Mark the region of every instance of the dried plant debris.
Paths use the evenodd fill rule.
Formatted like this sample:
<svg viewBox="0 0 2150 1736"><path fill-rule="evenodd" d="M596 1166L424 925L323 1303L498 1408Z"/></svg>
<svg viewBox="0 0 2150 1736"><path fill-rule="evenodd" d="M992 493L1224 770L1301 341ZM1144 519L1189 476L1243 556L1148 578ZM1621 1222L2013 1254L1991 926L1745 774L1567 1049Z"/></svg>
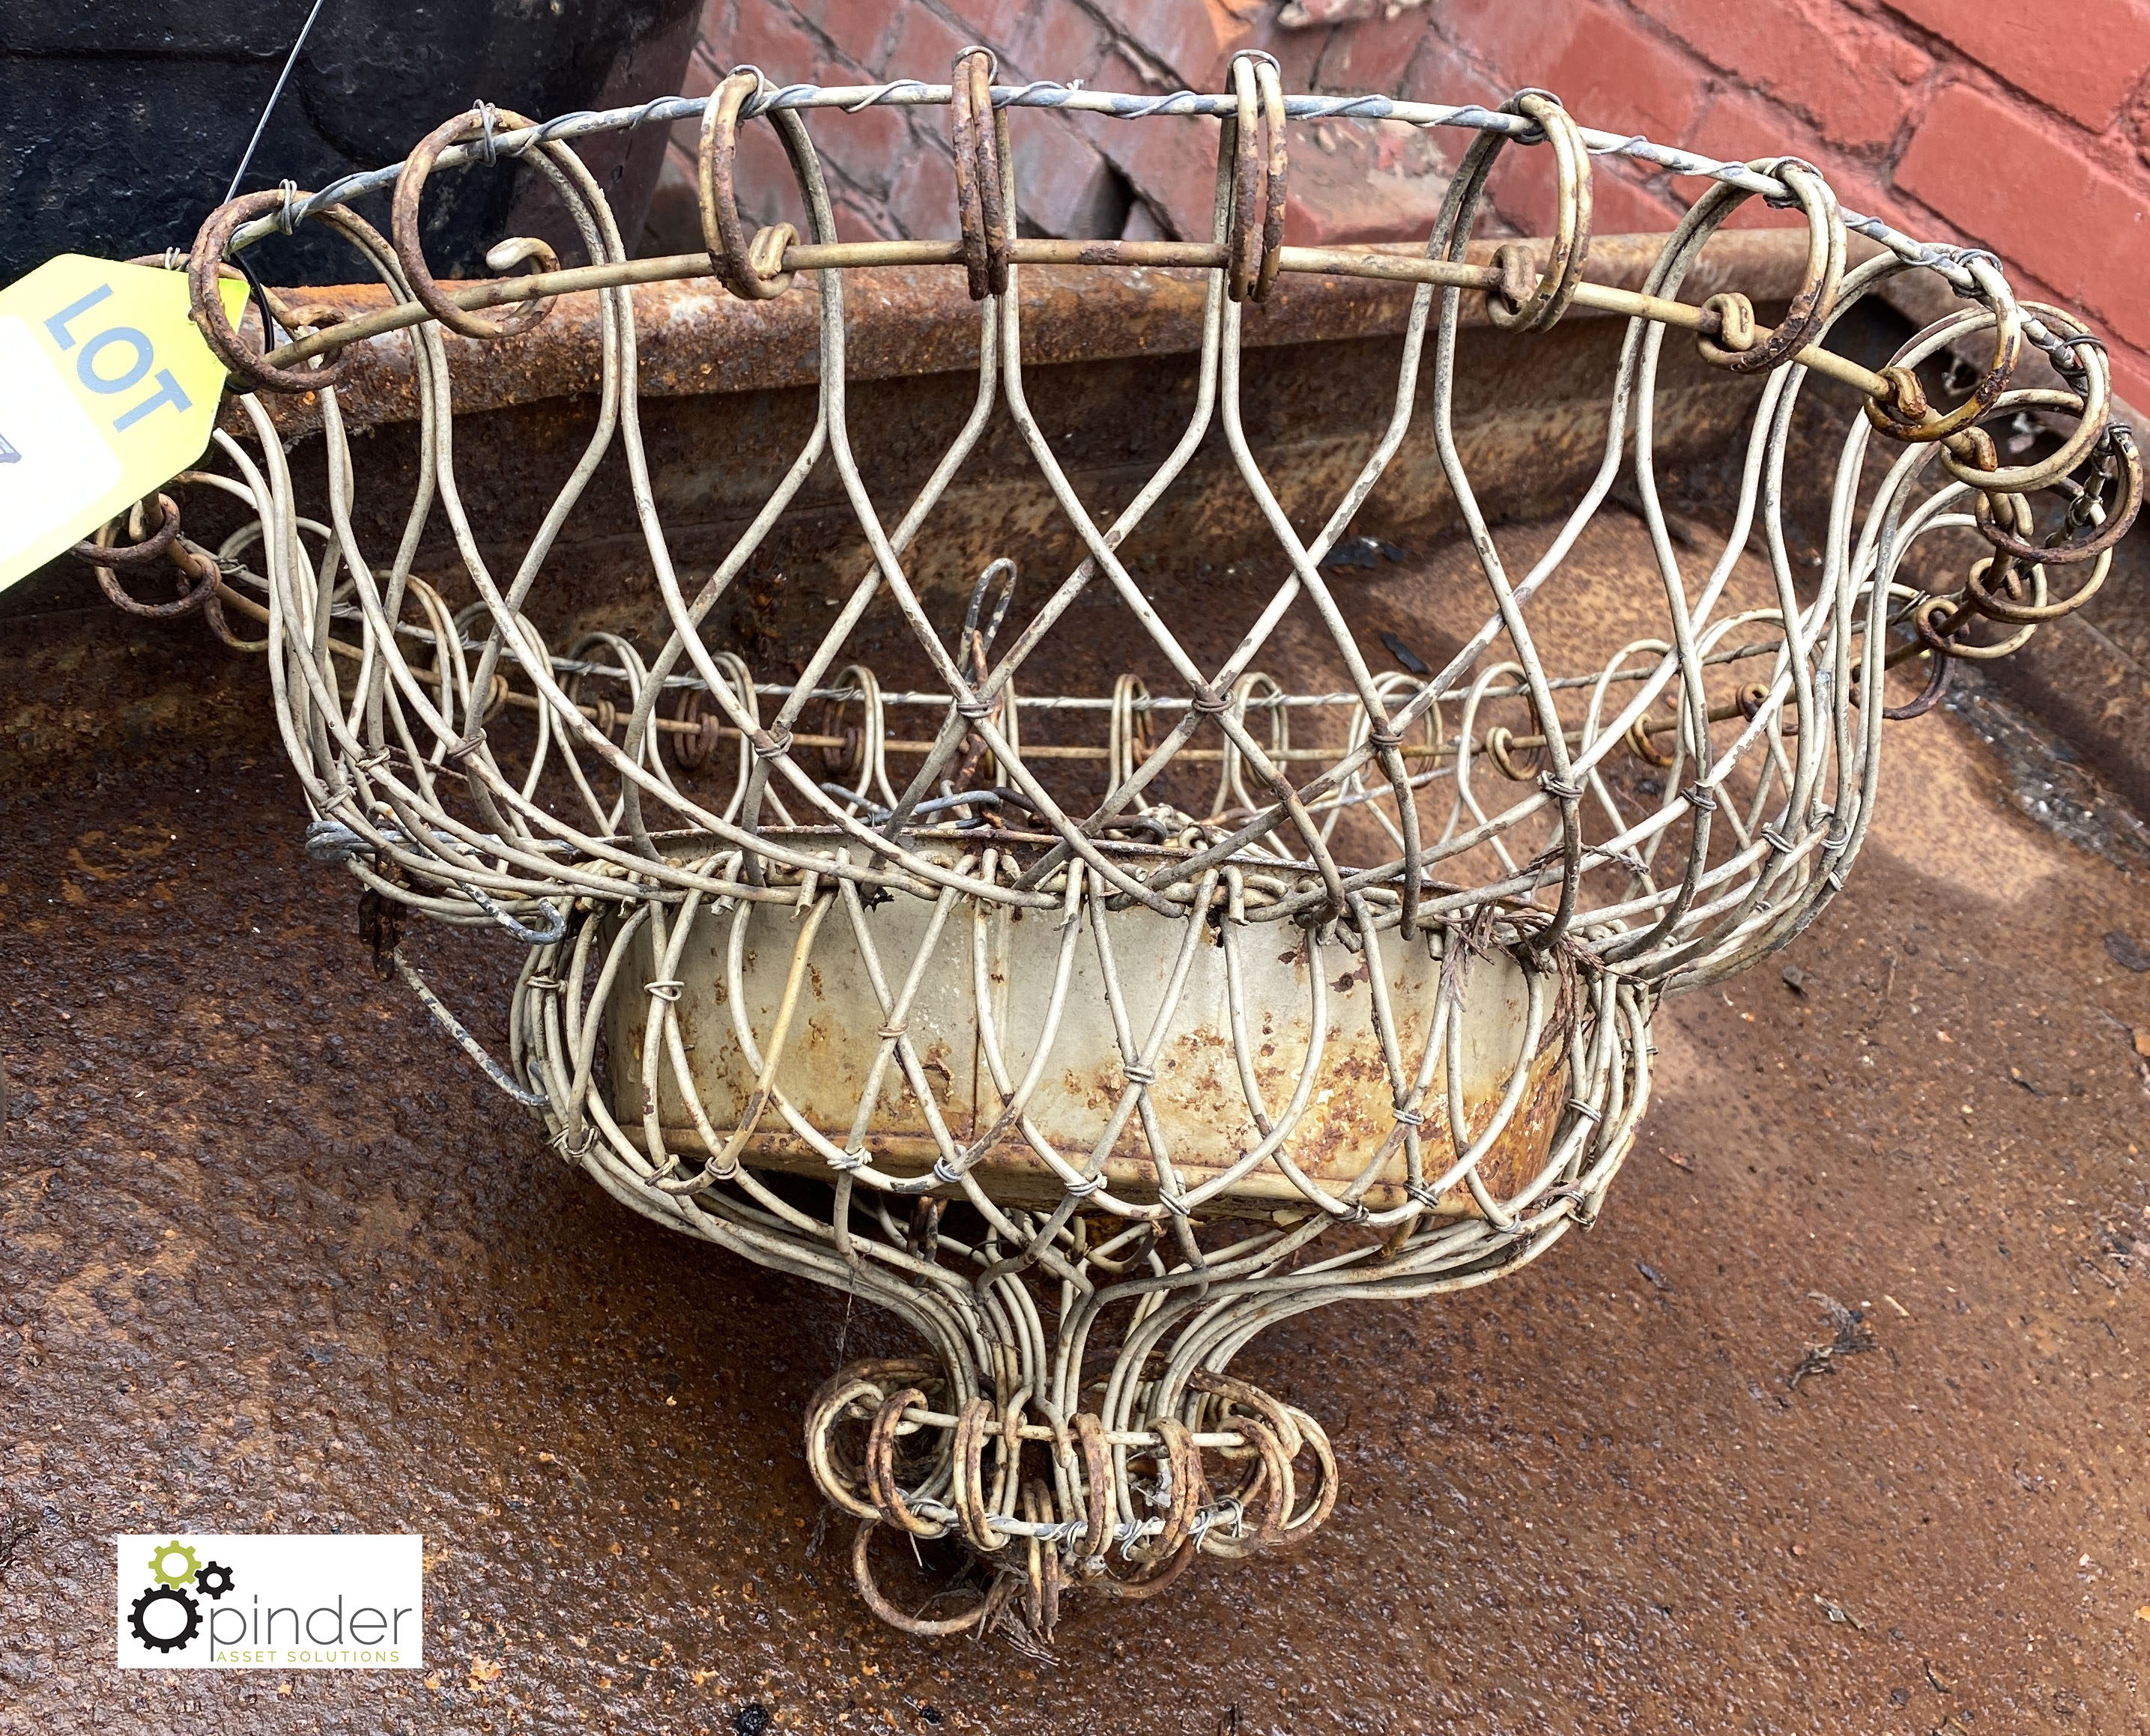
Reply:
<svg viewBox="0 0 2150 1736"><path fill-rule="evenodd" d="M1808 1297L1824 1309L1835 1331L1833 1339L1826 1343L1810 1344L1787 1377L1787 1389L1795 1391L1803 1381L1813 1376L1835 1373L1840 1361L1848 1356L1876 1349L1877 1338L1863 1311L1850 1307L1823 1292L1811 1291Z"/></svg>
<svg viewBox="0 0 2150 1736"><path fill-rule="evenodd" d="M1835 1624L1847 1626L1863 1633L1871 1631L1870 1624L1839 1603L1819 1593L1813 1593L1814 1601L1822 1610L1830 1622Z"/></svg>

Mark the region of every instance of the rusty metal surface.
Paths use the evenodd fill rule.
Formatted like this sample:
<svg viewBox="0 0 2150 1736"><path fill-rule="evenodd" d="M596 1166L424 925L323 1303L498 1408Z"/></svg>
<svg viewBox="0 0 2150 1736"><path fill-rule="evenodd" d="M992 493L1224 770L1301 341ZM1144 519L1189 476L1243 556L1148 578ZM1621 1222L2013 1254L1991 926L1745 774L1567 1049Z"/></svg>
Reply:
<svg viewBox="0 0 2150 1736"><path fill-rule="evenodd" d="M1312 976L1321 974L1326 1045L1320 1090L1290 1150L1297 1169L1328 1189L1349 1187L1380 1144L1394 1105L1369 1004L1365 959L1337 944L1305 948L1295 939L1244 948L1239 964L1259 1040L1253 1071L1266 1103L1289 1103L1313 1042ZM1468 971L1462 992L1461 1093L1470 1129L1486 1128L1517 1066L1530 1074L1523 1101L1481 1160L1478 1173L1499 1198L1516 1193L1546 1162L1569 1082L1562 1009L1531 1051L1525 973L1498 954ZM731 918L702 921L678 964L676 1012L699 1107L727 1144L755 1095L756 1078L732 1031L740 1019L767 1053L791 960L788 914L772 912L748 937L739 1005L728 994L723 961ZM1220 948L1204 949L1163 1041L1153 1097L1175 1130L1173 1165L1189 1189L1209 1185L1262 1140L1235 1074L1227 1008L1230 994ZM876 1055L857 1036L883 1022L858 945L835 928L815 955L775 1089L832 1144L846 1139ZM968 1143L983 1135L998 1110L970 979L971 934L959 930L940 943L949 967L927 971L907 1018L925 1067L941 1091L935 1110L951 1135ZM1042 1137L1058 1150L1090 1150L1123 1088L1118 1051L1092 959L1079 954L1047 1079L1027 1114ZM1051 982L1061 937L1057 925L1006 913L991 920L982 944L992 1019L1018 1077L1044 1040L1047 1007L1013 986ZM1178 934L1138 908L1112 914L1130 1022L1146 1030L1166 1001ZM610 1006L611 1113L630 1130L643 1121L649 1000L623 997ZM1404 1042L1422 1049L1437 1001L1441 959L1426 949L1399 949L1385 961ZM901 1175L924 1175L940 1153L921 1104L889 1091L876 1123L876 1143ZM977 1165L995 1197L1055 1205L1062 1184L1029 1148L1009 1140ZM882 956L908 959L918 950L932 907L908 898L873 907L867 923ZM1116 1140L1102 1168L1117 1195L1155 1200L1155 1168L1133 1128ZM746 1143L755 1163L803 1175L826 1176L821 1153L774 1128ZM1303 1205L1299 1189L1267 1165L1239 1179L1222 1197L1257 1213ZM665 1145L714 1155L684 1110L679 1080L666 1074L657 1093ZM1408 1176L1399 1150L1361 1197L1373 1210L1402 1205ZM1426 1137L1441 1150L1450 1139L1445 1070L1426 1094ZM1483 1215L1461 1180L1439 1197L1443 1215ZM631 968L646 982L662 974L646 940L635 943Z"/></svg>
<svg viewBox="0 0 2150 1736"><path fill-rule="evenodd" d="M809 385L819 376L819 292L815 278L802 274L791 294L768 301L732 298L711 278L637 287L641 392L645 398L695 397ZM1028 357L1038 365L1185 354L1199 345L1207 274L1193 270L1034 265L1024 268L1018 287ZM959 266L890 266L854 276L847 288L846 373L855 381L976 370L979 324ZM448 352L459 383L457 415L566 397L593 389L598 374L598 297L589 292L561 297L546 322L523 337L482 345L449 334ZM1287 276L1247 316L1245 343L1260 348L1387 335L1401 331L1413 286L1362 278ZM1783 302L1797 287L1804 256L1802 235L1784 229L1740 229L1716 236L1688 279L1692 299L1735 289L1759 304ZM355 428L414 420L418 414L407 340L398 335L354 345L350 371L339 395L346 421ZM1615 288L1639 289L1662 245L1661 236L1593 237L1588 260L1592 279ZM362 284L285 292L354 316L388 305L384 287ZM319 428L318 404L274 400L277 425L287 435ZM1488 326L1481 294L1465 295L1465 325ZM1491 263L1496 243L1473 243L1471 263ZM1423 252L1416 245L1385 244L1365 251L1406 255ZM1604 317L1579 308L1570 317L1587 321ZM468 365L481 348L483 366Z"/></svg>
<svg viewBox="0 0 2150 1736"><path fill-rule="evenodd" d="M58 786L11 792L0 847L11 1135L0 1150L0 1487L8 1552L0 1728L76 1732L224 1717L261 1731L729 1730L756 1703L783 1729L1059 1731L1078 1699L1100 1730L1278 1732L1440 1728L1801 1731L2137 1728L2150 1581L2130 1530L2150 1499L2137 1365L2146 1249L2142 1063L2149 1014L2150 892L2020 818L1991 758L1952 717L1896 731L1885 810L1843 903L1772 972L1664 1009L1653 1118L1599 1227L1495 1291L1288 1324L1244 1360L1249 1376L1344 1422L1344 1503L1310 1549L1189 1579L1167 1633L1106 1607L1075 1609L1047 1659L999 1641L919 1647L879 1628L850 1592L841 1529L820 1532L792 1419L840 1358L900 1350L871 1313L642 1224L564 1168L474 1074L431 1084L442 1042L401 992L381 988L300 850L295 789L259 727ZM426 1677L117 1676L111 1668L109 1532L163 1524L197 1529L423 1528L430 1565ZM1835 1326L1811 1291L1862 1311L1876 1347L1788 1384ZM426 943L449 986L489 982L504 942ZM1613 521L1593 558L1615 577L1639 533Z"/></svg>

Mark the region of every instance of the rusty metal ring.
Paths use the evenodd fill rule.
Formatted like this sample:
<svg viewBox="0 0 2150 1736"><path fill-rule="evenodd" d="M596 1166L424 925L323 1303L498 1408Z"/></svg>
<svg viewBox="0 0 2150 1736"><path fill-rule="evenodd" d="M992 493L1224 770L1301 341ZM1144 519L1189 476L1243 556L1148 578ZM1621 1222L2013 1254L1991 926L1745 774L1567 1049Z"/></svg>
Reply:
<svg viewBox="0 0 2150 1736"><path fill-rule="evenodd" d="M1012 1584L1005 1578L997 1579L971 1609L956 1617L930 1620L907 1615L898 1610L879 1589L871 1572L869 1557L869 1542L880 1521L871 1519L862 1521L855 1538L850 1558L855 1583L866 1605L881 1620L906 1633L921 1638L945 1637L989 1623L1013 1592Z"/></svg>
<svg viewBox="0 0 2150 1736"><path fill-rule="evenodd" d="M1160 1533L1130 1552L1138 1558L1153 1562L1174 1557L1194 1541L1194 1522L1209 1499L1209 1487L1199 1452L1187 1426L1174 1416L1156 1418L1151 1426L1163 1444L1163 1459L1169 1474L1171 1495ZM1150 1450L1152 1458L1157 1457L1156 1449Z"/></svg>
<svg viewBox="0 0 2150 1736"><path fill-rule="evenodd" d="M522 304L497 320L487 320L457 305L433 276L424 257L420 231L421 199L425 184L442 152L474 135L489 138L495 123L504 123L512 129L530 128L537 123L514 111L487 106L482 111L466 111L438 126L411 150L396 179L392 199L391 231L395 254L402 267L414 298L441 324L470 339L488 340L519 335L538 325L550 311L554 298L540 297ZM563 152L566 148L548 143L548 153Z"/></svg>
<svg viewBox="0 0 2150 1736"><path fill-rule="evenodd" d="M1658 749L1655 745L1649 713L1645 712L1631 725L1623 739L1627 750L1632 756L1660 769L1668 768L1675 763L1676 754ZM1677 717L1671 721L1673 727L1667 733L1676 732Z"/></svg>
<svg viewBox="0 0 2150 1736"><path fill-rule="evenodd" d="M1024 1604L1027 1623L1032 1631L1049 1637L1057 1623L1062 1580L1059 1551L1033 1533L1026 1537L1025 1564L1019 1579L1011 1573ZM1022 1486L1019 1500L1021 1517L1034 1524L1050 1523L1054 1509L1051 1492L1042 1482L1034 1478Z"/></svg>
<svg viewBox="0 0 2150 1736"><path fill-rule="evenodd" d="M950 120L963 259L971 299L978 300L1007 293L1012 238L1003 180L1007 149L1006 116L992 105L992 83L997 63L989 50L975 46L964 48L955 58L951 75Z"/></svg>
<svg viewBox="0 0 2150 1736"><path fill-rule="evenodd" d="M1290 1459L1276 1432L1266 1422L1254 1416L1242 1416L1234 1422L1236 1429L1248 1442L1254 1458L1249 1474L1234 1494L1245 1509L1254 1509L1259 1501L1259 1515L1249 1526L1243 1517L1240 1536L1229 1537L1214 1526L1204 1532L1200 1546L1202 1552L1225 1559L1242 1559L1281 1540L1295 1497Z"/></svg>
<svg viewBox="0 0 2150 1736"><path fill-rule="evenodd" d="M1982 419L2007 389L2021 356L2022 343L2021 312L2005 278L1981 258L1969 262L1969 268L1986 297L1986 315L1994 321L1995 351L1992 361L1963 404L1934 420L1915 376L1902 364L1916 348L1938 335L1941 325L1959 325L1975 329L1979 315L1969 309L1929 326L1901 346L1880 373L1896 385L1906 380L1917 392L1917 415L1910 415L1910 405L1900 399L1897 411L1870 397L1862 407L1871 427L1893 439L1915 444L1944 440Z"/></svg>
<svg viewBox="0 0 2150 1736"><path fill-rule="evenodd" d="M164 557L179 571L181 593L174 601L157 605L142 603L128 594L119 585L117 572L99 558L93 543L78 547L88 547L99 588L109 601L124 612L139 618L159 621L180 619L205 607L220 586L222 573L214 559L195 553L182 543L170 542L166 545ZM109 531L109 526L100 527L99 536Z"/></svg>
<svg viewBox="0 0 2150 1736"><path fill-rule="evenodd" d="M2108 425L2102 441L2117 455L2122 494L2116 509L2107 512L2086 540L2035 546L2001 527L1996 520L1991 496L1982 492L1977 496L1973 511L1977 530L2000 553L2044 566L2066 566L2102 556L2113 548L2132 525L2141 506L2143 491L2142 465L2130 430L2122 425Z"/></svg>
<svg viewBox="0 0 2150 1736"><path fill-rule="evenodd" d="M1871 395L1865 408L1870 421L1892 437L1909 439L1932 413L1924 385L1912 368L1893 363L1878 370L1885 384L1885 390Z"/></svg>
<svg viewBox="0 0 2150 1736"><path fill-rule="evenodd" d="M1291 1407L1286 1406L1259 1387L1232 1376L1198 1369L1188 1377L1188 1389L1221 1398L1229 1404L1259 1415L1275 1433L1290 1457L1296 1457L1301 1443Z"/></svg>
<svg viewBox="0 0 2150 1736"><path fill-rule="evenodd" d="M236 231L251 219L285 209L286 195L280 189L242 195L215 209L204 221L194 241L187 266L191 304L189 317L218 358L248 389L295 394L312 392L337 384L345 365L343 357L320 365L285 369L271 365L248 345L226 313L218 286L225 274L225 255ZM316 219L346 231L366 229L362 221L340 209L316 214Z"/></svg>
<svg viewBox="0 0 2150 1736"><path fill-rule="evenodd" d="M2095 448L2108 425L2111 401L2110 368L2102 345L2088 346L2090 359L2085 365L2085 389L2082 393L2041 389L2006 392L1996 399L1989 414L2018 407L2052 408L2079 416L2076 431L2056 451L2031 465L2004 467L1981 450L1976 455L1982 462L1968 461L1958 443L1983 431L1972 426L1942 446L1941 465L1954 479L1981 491L2028 493L2072 472ZM2092 335L2080 320L2047 304L2026 299L2021 307L2069 342Z"/></svg>
<svg viewBox="0 0 2150 1736"><path fill-rule="evenodd" d="M1280 260L1288 188L1289 162L1281 78L1274 57L1260 50L1241 50L1232 55L1228 72L1237 108L1219 133L1220 174L1228 159L1229 179L1226 239L1228 296L1235 302L1263 301L1274 280Z"/></svg>
<svg viewBox="0 0 2150 1736"><path fill-rule="evenodd" d="M1767 373L1799 354L1826 325L1834 311L1845 269L1846 233L1835 194L1819 170L1800 159L1760 159L1748 165L1760 174L1775 175L1790 191L1809 224L1809 254L1800 287L1791 298L1785 319L1771 334L1743 350L1717 343L1706 334L1698 337L1698 348L1706 360L1735 374ZM1752 194L1719 182L1698 200L1692 213L1715 229Z"/></svg>
<svg viewBox="0 0 2150 1736"><path fill-rule="evenodd" d="M1882 706L1882 717L1891 721L1908 721L1924 715L1941 703L1951 684L1954 659L1946 650L1935 650L1930 641L1924 647L1930 665L1925 686L1917 697L1900 707ZM1855 706L1860 703L1864 665L1852 668L1849 687L1850 702Z"/></svg>
<svg viewBox="0 0 2150 1736"><path fill-rule="evenodd" d="M1541 329L1559 317L1579 284L1587 244L1590 179L1586 151L1582 164L1565 164L1565 175L1576 187L1573 201L1563 195L1552 250L1534 289L1526 287L1535 263L1523 249L1510 245L1496 250L1494 259L1504 281L1486 293L1489 312L1505 300L1518 309L1512 317L1502 312L1512 330L1528 320L1527 329ZM1460 159L1428 244L1428 255L1456 264L1466 259L1471 227L1484 201L1488 179L1501 152L1511 140L1506 133L1488 130L1478 132ZM1529 118L1537 134L1555 143L1557 163L1566 164L1562 153L1580 138L1557 123L1549 129L1544 116L1556 114L1566 120L1565 111L1552 93L1528 88L1514 93L1501 105L1501 112ZM1562 244L1573 227L1573 252L1562 271Z"/></svg>
<svg viewBox="0 0 2150 1736"><path fill-rule="evenodd" d="M1516 93L1502 106L1502 111L1520 113L1535 123L1553 150L1557 179L1557 209L1550 251L1532 285L1529 279L1537 262L1522 243L1505 243L1494 254L1494 264L1501 270L1501 284L1487 296L1486 312L1492 324L1504 330L1535 331L1549 329L1566 313L1582 281L1592 233L1593 173L1590 156L1579 128L1557 97L1547 91L1527 90Z"/></svg>
<svg viewBox="0 0 2150 1736"><path fill-rule="evenodd" d="M684 770L697 770L709 762L716 744L705 724L713 715L708 712L706 690L699 687L682 688L674 707L674 721L691 727L671 735L669 753L679 767Z"/></svg>
<svg viewBox="0 0 2150 1736"><path fill-rule="evenodd" d="M2037 622L2020 626L2004 640L1991 645L1970 645L1957 637L1982 613L1967 596L1940 596L1927 599L1913 611L1913 621L1920 639L1929 649L1951 657L1973 662L1995 662L2020 649L2037 630ZM1944 608L1949 611L1946 626L1936 626L1935 617ZM2032 569L2041 597L2044 586L2042 571Z"/></svg>
<svg viewBox="0 0 2150 1736"><path fill-rule="evenodd" d="M912 1512L896 1478L893 1461L895 1438L906 1411L912 1404L925 1405L926 1395L921 1389L910 1386L891 1394L881 1406L870 1431L866 1467L868 1484L882 1517L915 1536L929 1539L946 1534L946 1523L926 1519Z"/></svg>
<svg viewBox="0 0 2150 1736"><path fill-rule="evenodd" d="M1156 1596L1168 1589L1178 1579L1198 1553L1198 1541L1190 1535L1184 1539L1159 1567L1148 1575L1133 1578L1106 1578L1100 1583L1109 1596L1122 1601L1140 1601Z"/></svg>
<svg viewBox="0 0 2150 1736"><path fill-rule="evenodd" d="M1316 1491L1297 1515L1288 1519L1283 1528L1282 1541L1288 1544L1303 1542L1321 1527L1332 1512L1341 1491L1333 1448L1325 1431L1310 1414L1295 1406L1286 1406L1287 1414L1295 1425L1303 1447L1311 1450L1318 1465Z"/></svg>
<svg viewBox="0 0 2150 1736"><path fill-rule="evenodd" d="M1529 765L1519 767L1514 760L1513 733L1506 725L1487 727L1481 738L1480 752L1489 759L1501 777L1514 782L1527 782L1534 777L1544 759L1543 745L1529 748Z"/></svg>
<svg viewBox="0 0 2150 1736"><path fill-rule="evenodd" d="M1958 609L1947 596L1926 597L1910 611L1915 631L1930 652L1946 657L1956 656L1957 648L1951 643L1952 636L1967 623L1970 611ZM1933 616L1942 609L1950 611L1946 627L1936 626Z"/></svg>
<svg viewBox="0 0 2150 1736"><path fill-rule="evenodd" d="M222 582L220 571L218 582L209 588L202 605L203 617L213 634L226 648L244 652L259 652L267 650L270 642L266 634L257 639L243 638L232 631L224 609L225 598L238 601L238 594ZM393 976L393 969L377 959L376 966L385 979Z"/></svg>
<svg viewBox="0 0 2150 1736"><path fill-rule="evenodd" d="M1071 1422L1082 1462L1085 1483L1084 1497L1088 1526L1081 1540L1080 1554L1087 1559L1101 1559L1112 1537L1115 1505L1111 1462L1102 1422L1093 1412L1078 1411Z"/></svg>
<svg viewBox="0 0 2150 1736"><path fill-rule="evenodd" d="M2033 626L2061 619L2086 606L2102 588L2111 566L2109 556L2099 560L2088 577L2067 597L2060 601L2036 604L2021 602L1989 589L1988 576L2001 561L2014 566L2029 565L2043 586L2043 564L2034 560L2026 563L2010 554L1989 556L1974 563L1966 572L1964 587L1966 601L1978 615L2011 626Z"/></svg>
<svg viewBox="0 0 2150 1736"><path fill-rule="evenodd" d="M160 492L154 497L160 516L156 528L141 543L101 546L93 540L76 543L73 553L83 561L116 569L146 567L161 560L181 529L179 508L171 497ZM98 531L100 536L111 528L109 524Z"/></svg>
<svg viewBox="0 0 2150 1736"><path fill-rule="evenodd" d="M1768 701L1771 690L1768 684L1758 682L1742 687L1734 701L1744 721L1753 722ZM1779 707L1776 715L1778 727L1783 737L1795 737L1799 734L1799 713L1796 692L1787 694L1785 701Z"/></svg>
<svg viewBox="0 0 2150 1736"><path fill-rule="evenodd" d="M749 236L739 214L735 183L738 123L744 104L761 90L763 81L758 71L740 69L721 81L704 111L698 150L698 200L704 244L724 288L741 299L774 299L788 292L794 278L782 269L783 252L799 239L795 228L788 224L762 228Z"/></svg>
<svg viewBox="0 0 2150 1736"><path fill-rule="evenodd" d="M988 1427L994 1422L997 1410L991 1398L974 1394L960 1413L953 1437L953 1502L960 1518L964 1541L975 1551L987 1554L1006 1546L1009 1537L992 1526L984 1491L983 1451Z"/></svg>
<svg viewBox="0 0 2150 1736"><path fill-rule="evenodd" d="M804 1439L810 1474L830 1503L858 1518L878 1520L880 1515L860 1472L855 1483L850 1469L835 1463L834 1427L843 1413L863 1400L879 1405L892 1381L933 1381L939 1376L938 1366L911 1358L869 1359L846 1366L818 1387L808 1406L804 1425Z"/></svg>

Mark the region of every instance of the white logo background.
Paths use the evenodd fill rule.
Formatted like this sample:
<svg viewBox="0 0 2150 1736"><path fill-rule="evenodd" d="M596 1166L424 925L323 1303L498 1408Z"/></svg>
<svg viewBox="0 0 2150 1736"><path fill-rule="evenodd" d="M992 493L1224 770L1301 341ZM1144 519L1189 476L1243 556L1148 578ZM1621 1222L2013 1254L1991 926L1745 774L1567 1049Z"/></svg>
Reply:
<svg viewBox="0 0 2150 1736"><path fill-rule="evenodd" d="M290 1535L164 1533L119 1536L116 1540L118 1664L122 1668L417 1668L422 1667L422 1537L417 1535ZM140 1625L155 1640L169 1642L187 1630L189 1603L195 1612L196 1632L169 1651L143 1642L134 1613L145 1592L154 1595L141 1606ZM160 1553L174 1542L192 1548L193 1568L182 1556Z"/></svg>

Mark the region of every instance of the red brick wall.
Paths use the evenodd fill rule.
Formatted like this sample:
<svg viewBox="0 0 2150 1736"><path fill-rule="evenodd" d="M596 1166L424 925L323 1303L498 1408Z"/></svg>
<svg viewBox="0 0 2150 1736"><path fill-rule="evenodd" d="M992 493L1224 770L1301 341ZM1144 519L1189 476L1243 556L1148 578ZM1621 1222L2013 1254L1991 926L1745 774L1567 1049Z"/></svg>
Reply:
<svg viewBox="0 0 2150 1736"><path fill-rule="evenodd" d="M1289 89L1374 91L1435 102L1488 101L1526 83L1554 90L1582 122L1729 158L1795 153L1822 166L1845 204L1924 238L1986 244L2002 257L2021 292L2083 309L2111 340L2119 390L2141 405L2150 395L2150 0L709 0L689 90L706 90L729 65L752 61L775 80L850 83L894 76L942 78L956 48L978 41L999 53L1004 82L1043 77L1127 90L1219 89L1229 54L1244 45L1277 54ZM1016 130L1026 227L1032 233L1153 234L1206 232L1214 167L1190 126L1021 115ZM1398 239L1426 230L1461 134L1334 125L1296 130L1291 239ZM847 234L950 234L954 187L937 109L816 120ZM1601 159L1597 226L1606 233L1667 228L1702 186ZM1526 232L1543 227L1551 195L1542 153L1517 153L1494 188L1499 218ZM692 236L691 157L684 138L674 148L668 211L657 220ZM744 171L773 214L788 178L772 143Z"/></svg>

